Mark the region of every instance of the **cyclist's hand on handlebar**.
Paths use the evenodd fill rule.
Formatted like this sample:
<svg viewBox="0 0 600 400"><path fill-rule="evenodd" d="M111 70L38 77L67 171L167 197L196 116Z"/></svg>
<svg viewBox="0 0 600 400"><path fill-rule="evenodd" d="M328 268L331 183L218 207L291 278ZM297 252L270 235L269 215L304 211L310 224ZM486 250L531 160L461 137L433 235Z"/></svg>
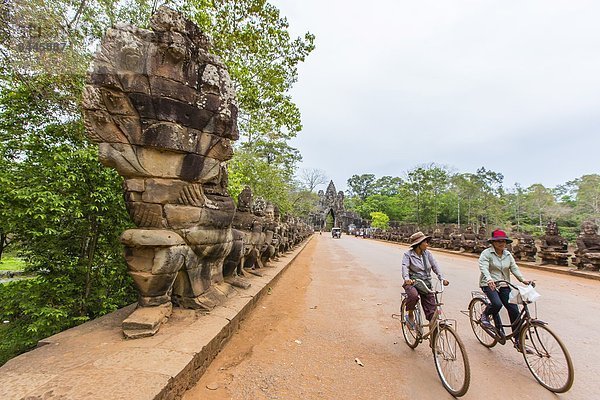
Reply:
<svg viewBox="0 0 600 400"><path fill-rule="evenodd" d="M496 290L496 285L494 281L492 280L491 280L487 282L488 286L491 290Z"/></svg>
<svg viewBox="0 0 600 400"><path fill-rule="evenodd" d="M449 281L444 279L442 282L444 286L448 286L449 285Z"/></svg>
<svg viewBox="0 0 600 400"><path fill-rule="evenodd" d="M414 280L408 279L404 281L404 285L412 285L414 284Z"/></svg>
<svg viewBox="0 0 600 400"><path fill-rule="evenodd" d="M521 282L525 285L530 285L534 287L535 287L535 282L533 280L529 281L527 280L525 280Z"/></svg>

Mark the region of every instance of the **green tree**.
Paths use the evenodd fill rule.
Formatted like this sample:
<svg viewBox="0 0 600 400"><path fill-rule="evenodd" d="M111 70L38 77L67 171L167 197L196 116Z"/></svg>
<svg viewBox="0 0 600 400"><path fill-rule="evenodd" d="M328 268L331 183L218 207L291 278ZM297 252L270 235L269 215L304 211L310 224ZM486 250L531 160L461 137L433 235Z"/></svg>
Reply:
<svg viewBox="0 0 600 400"><path fill-rule="evenodd" d="M502 186L503 174L487 170L483 167L478 169L476 173L462 173L452 176L451 181L451 190L456 193L457 209L457 215L461 217L460 221L475 226L493 224L499 225L503 224L503 202L504 190Z"/></svg>
<svg viewBox="0 0 600 400"><path fill-rule="evenodd" d="M577 205L576 208L581 220L590 219L600 222L600 175L596 174L591 174L587 175L584 175L573 183L576 185L576 201Z"/></svg>
<svg viewBox="0 0 600 400"><path fill-rule="evenodd" d="M227 65L235 87L240 110L238 120L241 138L231 163L231 176L234 187L229 192L236 195L242 189L239 185L248 184L254 192L277 204L284 210L290 211L289 191L294 187L290 183L301 158L299 152L287 143L302 129L299 111L288 92L298 79L297 66L314 50L314 35L307 33L301 38L292 39L288 31L289 25L285 17L281 16L278 9L264 0L231 0L223 1L201 0L183 1L183 10L212 38L213 46L212 51L221 57ZM248 163L257 167L254 171L241 164ZM267 185L271 176L273 180L272 185ZM256 156L256 160L249 159Z"/></svg>
<svg viewBox="0 0 600 400"><path fill-rule="evenodd" d="M383 176L375 181L373 185L373 191L378 194L386 196L393 196L398 195L400 191L400 187L403 182L401 178L397 177L387 176Z"/></svg>
<svg viewBox="0 0 600 400"><path fill-rule="evenodd" d="M431 186L427 176L426 169L422 167L417 167L407 173L407 177L403 186L410 195L413 201L413 207L415 218L415 222L418 224L428 223L425 220L424 209L426 205Z"/></svg>
<svg viewBox="0 0 600 400"><path fill-rule="evenodd" d="M352 175L352 177L347 180L347 184L349 188L348 192L350 196L357 196L361 201L365 201L367 197L374 193L375 175L373 174L363 174L361 175Z"/></svg>
<svg viewBox="0 0 600 400"><path fill-rule="evenodd" d="M513 188L506 193L506 204L510 218L513 222L513 225L516 227L517 231L521 231L521 227L525 216L525 191L520 184L516 183Z"/></svg>
<svg viewBox="0 0 600 400"><path fill-rule="evenodd" d="M444 198L443 194L447 192L449 187L449 174L446 168L431 163L427 170L427 174L428 178L431 183L432 199L433 207L434 223L437 224L440 212L444 206Z"/></svg>
<svg viewBox="0 0 600 400"><path fill-rule="evenodd" d="M241 148L239 148L236 155L229 163L229 175L228 190L230 195L235 199L245 186L249 186L252 190L254 197L262 197L278 205L282 212L289 212L291 207L288 195L292 188L293 177L284 169L275 164L271 164L254 151Z"/></svg>
<svg viewBox="0 0 600 400"><path fill-rule="evenodd" d="M548 218L549 210L556 205L556 203L552 191L540 184L534 184L527 189L525 194L526 208L529 212L537 221L540 232L544 231L545 222Z"/></svg>
<svg viewBox="0 0 600 400"><path fill-rule="evenodd" d="M290 213L297 216L306 218L316 211L319 200L319 198L317 194L311 191L304 189L302 185L296 184L290 191L288 197L291 211Z"/></svg>
<svg viewBox="0 0 600 400"><path fill-rule="evenodd" d="M442 201L443 199L442 194L448 190L449 184L449 174L446 168L432 163L430 164L417 167L407 172L407 176L404 185L414 201L415 220L419 224L437 224L443 206Z"/></svg>
<svg viewBox="0 0 600 400"><path fill-rule="evenodd" d="M281 16L278 9L264 0L232 0L226 1L193 0L184 2L184 7L193 20L213 38L214 52L223 58L235 83L238 100L240 104L240 130L246 142L252 143L258 140L268 141L281 139L287 140L295 136L301 129L300 112L287 92L298 79L297 65L304 60L314 48L314 35L307 33L301 38L292 39L289 34L287 19Z"/></svg>
<svg viewBox="0 0 600 400"><path fill-rule="evenodd" d="M379 212L371 212L370 215L372 221L371 222L371 226L375 228L379 228L380 229L385 230L389 228L389 223L390 219L385 213Z"/></svg>

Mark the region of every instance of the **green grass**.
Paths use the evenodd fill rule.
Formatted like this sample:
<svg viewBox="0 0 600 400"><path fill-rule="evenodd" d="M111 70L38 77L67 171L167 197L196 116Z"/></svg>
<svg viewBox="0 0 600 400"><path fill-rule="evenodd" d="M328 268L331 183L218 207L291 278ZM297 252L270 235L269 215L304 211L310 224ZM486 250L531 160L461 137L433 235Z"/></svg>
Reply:
<svg viewBox="0 0 600 400"><path fill-rule="evenodd" d="M25 262L19 258L18 257L4 256L3 257L0 261L0 270L6 270L19 271L24 269L25 267Z"/></svg>

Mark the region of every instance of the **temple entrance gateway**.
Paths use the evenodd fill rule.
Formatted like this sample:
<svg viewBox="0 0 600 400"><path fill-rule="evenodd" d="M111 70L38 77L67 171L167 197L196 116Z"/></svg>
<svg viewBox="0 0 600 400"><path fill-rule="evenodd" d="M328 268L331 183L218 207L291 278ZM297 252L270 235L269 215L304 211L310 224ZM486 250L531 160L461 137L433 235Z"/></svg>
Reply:
<svg viewBox="0 0 600 400"><path fill-rule="evenodd" d="M329 232L331 231L333 227L336 227L335 218L333 211L334 210L330 210L327 214L325 220L325 222L324 231Z"/></svg>
<svg viewBox="0 0 600 400"><path fill-rule="evenodd" d="M357 229L362 227L365 228L369 225L357 214L344 209L344 195L343 191L337 192L333 181L330 181L327 189L324 193L321 189L318 193L319 202L317 211L310 216L311 222L315 230L321 230L330 231L334 227L339 227L348 234L350 225Z"/></svg>

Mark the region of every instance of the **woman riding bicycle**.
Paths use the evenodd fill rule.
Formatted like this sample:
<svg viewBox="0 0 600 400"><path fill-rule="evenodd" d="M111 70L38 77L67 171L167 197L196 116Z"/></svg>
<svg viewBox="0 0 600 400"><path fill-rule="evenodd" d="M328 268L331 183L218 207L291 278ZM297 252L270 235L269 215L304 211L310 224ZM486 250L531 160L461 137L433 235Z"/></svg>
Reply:
<svg viewBox="0 0 600 400"><path fill-rule="evenodd" d="M431 271L433 271L446 287L449 282L443 278L441 271L431 252L427 249L431 238L420 231L415 233L410 237L411 249L404 254L402 264L402 274L404 281L403 287L407 295L406 308L408 312L408 323L414 326L415 322L414 312L417 302L420 297L423 310L428 321L432 320L436 308L435 295L425 290L425 288L419 288L422 284L413 280L419 279L425 282L429 289L433 289L431 282Z"/></svg>
<svg viewBox="0 0 600 400"><path fill-rule="evenodd" d="M480 286L490 301L491 303L484 311L481 316L481 324L487 327L492 327L488 316L492 315L498 329L503 333L503 329L499 313L503 305L507 309L511 324L519 318L519 310L516 304L509 303L509 298L511 289L508 285L497 286L496 281L503 280L510 281L511 272L518 280L524 284L529 284L530 281L525 280L518 267L512 254L506 249L506 245L512 242L508 237L504 231L498 229L492 232L491 237L488 241L492 246L484 250L479 257L480 281ZM519 350L518 342L514 343Z"/></svg>

